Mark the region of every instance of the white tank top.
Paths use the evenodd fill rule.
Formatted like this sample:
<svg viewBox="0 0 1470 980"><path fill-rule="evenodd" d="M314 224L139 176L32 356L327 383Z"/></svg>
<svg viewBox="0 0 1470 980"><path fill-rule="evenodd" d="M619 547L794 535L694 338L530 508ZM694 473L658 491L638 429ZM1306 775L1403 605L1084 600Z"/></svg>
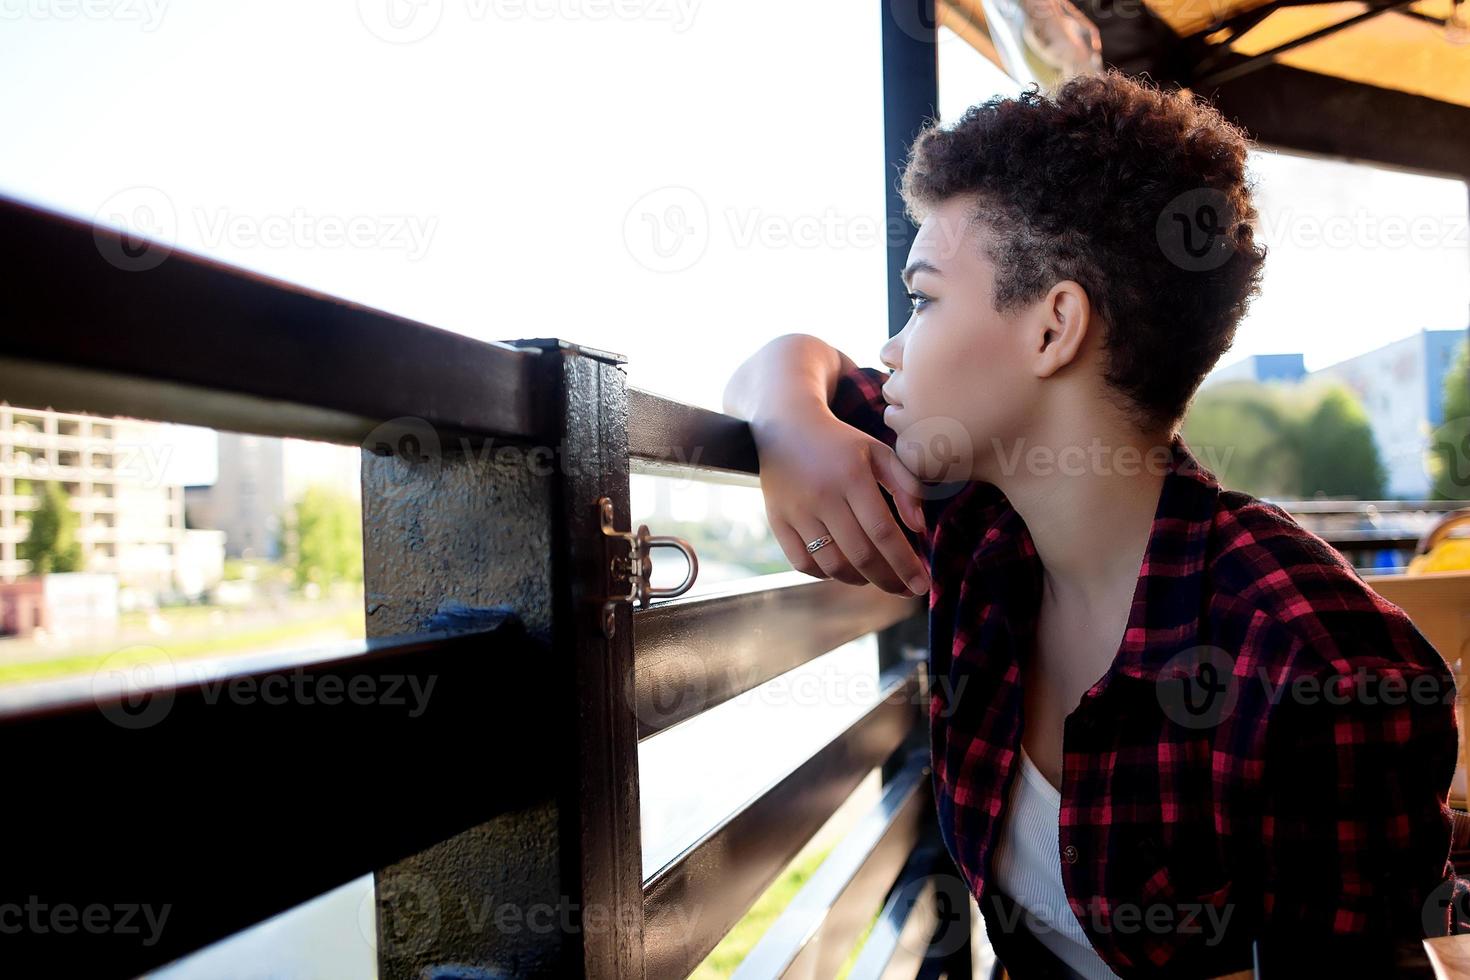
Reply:
<svg viewBox="0 0 1470 980"><path fill-rule="evenodd" d="M1116 980L1117 976L1094 950L1075 914L1070 909L1062 882L1058 850L1059 834L1060 794L1021 747L1020 772L1014 782L992 867L998 887L1031 914L1022 916L1022 924L1036 934L1036 938L1083 980Z"/></svg>

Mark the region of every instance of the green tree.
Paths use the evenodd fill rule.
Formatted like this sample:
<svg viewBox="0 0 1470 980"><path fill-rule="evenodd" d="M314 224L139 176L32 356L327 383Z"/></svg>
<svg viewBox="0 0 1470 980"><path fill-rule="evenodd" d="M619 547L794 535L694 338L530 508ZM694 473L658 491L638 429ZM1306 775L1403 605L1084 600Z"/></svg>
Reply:
<svg viewBox="0 0 1470 980"><path fill-rule="evenodd" d="M1237 381L1212 386L1197 395L1181 427L1184 439L1201 464L1212 470L1225 486L1258 496L1292 497L1300 483L1300 469L1290 401L1280 384Z"/></svg>
<svg viewBox="0 0 1470 980"><path fill-rule="evenodd" d="M1431 495L1434 499L1459 500L1470 498L1470 345L1462 340L1444 378L1443 397L1443 424L1432 433L1428 461L1432 475Z"/></svg>
<svg viewBox="0 0 1470 980"><path fill-rule="evenodd" d="M1344 386L1335 384L1324 388L1301 424L1298 457L1301 463L1300 496L1347 496L1359 499L1380 499L1384 496L1387 476L1367 416L1358 399Z"/></svg>
<svg viewBox="0 0 1470 980"><path fill-rule="evenodd" d="M29 530L26 539L19 544L18 557L31 563L30 572L36 575L58 572L74 572L82 569L82 554L81 547L75 536L78 524L77 513L70 507L70 496L57 481L44 481L40 504L31 514Z"/></svg>
<svg viewBox="0 0 1470 980"><path fill-rule="evenodd" d="M1212 470L1225 486L1262 497L1293 498L1327 495L1377 499L1385 494L1386 475L1365 410L1350 389L1334 381L1291 385L1275 382L1236 381L1213 386L1198 393L1182 426L1183 437L1201 463Z"/></svg>
<svg viewBox="0 0 1470 980"><path fill-rule="evenodd" d="M351 496L319 484L307 488L288 510L283 536L287 563L291 567L295 585L300 588L311 582L324 586L337 582L361 582L363 577L360 508Z"/></svg>

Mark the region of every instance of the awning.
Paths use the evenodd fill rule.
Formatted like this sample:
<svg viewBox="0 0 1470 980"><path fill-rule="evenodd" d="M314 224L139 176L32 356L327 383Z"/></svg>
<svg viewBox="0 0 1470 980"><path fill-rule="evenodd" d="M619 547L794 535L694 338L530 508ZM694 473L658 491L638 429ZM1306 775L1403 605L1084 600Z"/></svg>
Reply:
<svg viewBox="0 0 1470 980"><path fill-rule="evenodd" d="M1078 9L1099 28L1104 62L1131 73L1185 86L1213 102L1264 144L1470 179L1470 0L1438 0L1318 3L1295 0L1073 0ZM1002 67L980 0L938 0L938 23L949 27Z"/></svg>

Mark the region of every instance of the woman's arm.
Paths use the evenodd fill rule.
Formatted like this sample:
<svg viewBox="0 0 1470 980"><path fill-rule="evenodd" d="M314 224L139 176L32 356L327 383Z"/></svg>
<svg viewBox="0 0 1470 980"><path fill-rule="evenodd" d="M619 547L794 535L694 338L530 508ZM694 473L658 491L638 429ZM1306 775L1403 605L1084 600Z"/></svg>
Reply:
<svg viewBox="0 0 1470 980"><path fill-rule="evenodd" d="M870 432L875 412L881 421L881 410L871 403L877 391L864 388L855 399L843 381L859 370L852 360L814 336L794 334L777 337L740 366L728 382L723 399L725 413L748 420L759 453L761 482L769 525L794 569L855 584L873 583L889 592L918 595L928 591L927 553L920 555L924 523L922 484L901 462L891 445ZM809 555L804 544L826 532L834 542ZM866 428L848 423L834 408L861 417ZM908 533L895 517L893 505L914 534Z"/></svg>

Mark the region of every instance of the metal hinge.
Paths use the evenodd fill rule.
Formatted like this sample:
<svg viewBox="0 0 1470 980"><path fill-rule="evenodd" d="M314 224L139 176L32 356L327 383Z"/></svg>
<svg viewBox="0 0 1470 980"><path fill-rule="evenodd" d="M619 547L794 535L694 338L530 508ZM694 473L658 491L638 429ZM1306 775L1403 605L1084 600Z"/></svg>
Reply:
<svg viewBox="0 0 1470 980"><path fill-rule="evenodd" d="M602 600L602 630L608 639L614 635L616 605L621 602L631 602L646 608L651 598L672 598L687 592L694 584L698 571L698 560L694 547L679 537L651 535L646 524L640 526L636 532L617 530L614 525L615 516L611 498L599 497L596 503L602 530L606 537L626 539L630 546L627 556L614 556L610 561L610 582L627 582L629 589L628 593L608 596ZM648 583L652 570L651 549L660 546L680 550L686 558L688 569L685 579L679 586L669 589L654 588Z"/></svg>

